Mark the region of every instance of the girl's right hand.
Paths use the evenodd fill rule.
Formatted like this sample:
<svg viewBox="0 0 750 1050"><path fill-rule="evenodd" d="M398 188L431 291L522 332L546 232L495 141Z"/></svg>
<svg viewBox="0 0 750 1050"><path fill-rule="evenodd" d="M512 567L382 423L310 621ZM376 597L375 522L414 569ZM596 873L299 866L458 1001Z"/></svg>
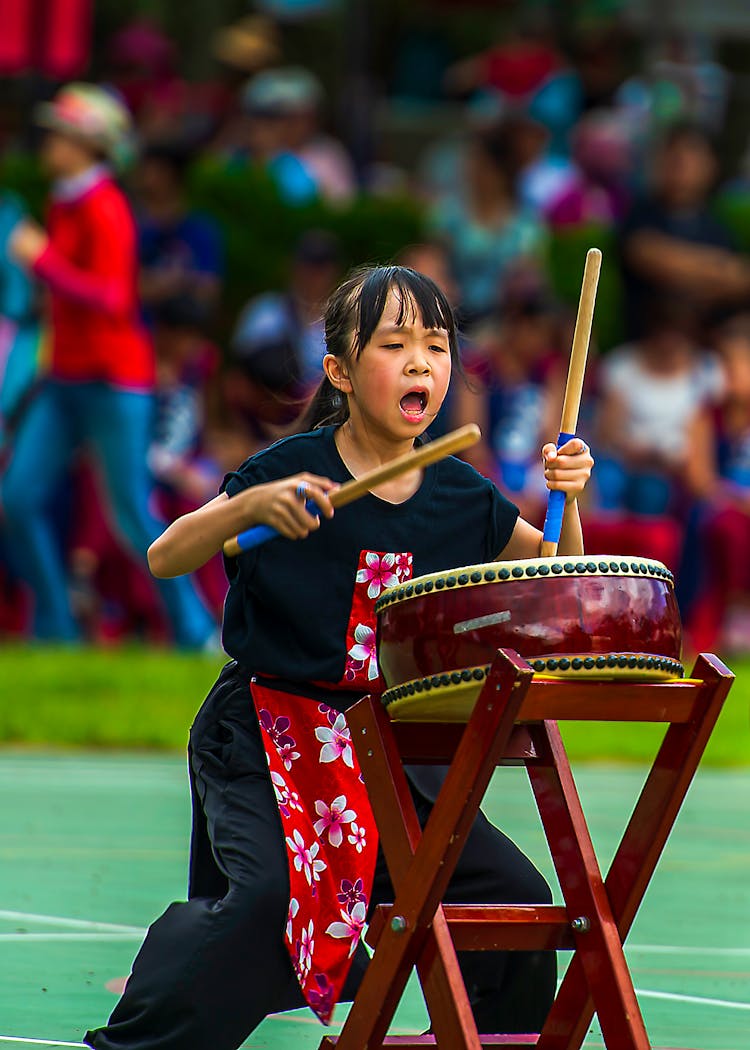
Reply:
<svg viewBox="0 0 750 1050"><path fill-rule="evenodd" d="M245 491L252 496L252 508L253 524L263 523L272 527L279 533L289 539L303 539L320 526L320 519L307 511L305 504L311 499L323 515L330 519L335 513L328 494L338 488L338 484L329 479L306 472L272 482L259 484Z"/></svg>

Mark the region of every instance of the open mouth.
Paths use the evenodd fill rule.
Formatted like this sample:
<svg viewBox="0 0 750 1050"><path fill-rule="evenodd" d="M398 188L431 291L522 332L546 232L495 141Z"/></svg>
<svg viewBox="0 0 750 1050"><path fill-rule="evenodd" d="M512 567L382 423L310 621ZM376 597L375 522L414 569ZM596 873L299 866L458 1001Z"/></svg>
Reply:
<svg viewBox="0 0 750 1050"><path fill-rule="evenodd" d="M426 391L413 390L405 394L400 401L400 407L403 414L407 417L417 419L422 417L427 405L428 397Z"/></svg>

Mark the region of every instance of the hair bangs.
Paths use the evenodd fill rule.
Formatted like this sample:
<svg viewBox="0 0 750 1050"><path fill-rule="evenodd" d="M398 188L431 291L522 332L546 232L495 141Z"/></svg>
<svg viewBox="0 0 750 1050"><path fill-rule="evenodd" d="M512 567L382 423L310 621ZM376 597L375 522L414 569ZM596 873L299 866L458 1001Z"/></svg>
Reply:
<svg viewBox="0 0 750 1050"><path fill-rule="evenodd" d="M393 289L399 301L399 308L396 320L398 325L419 319L426 329L444 330L448 335L452 359L458 361L458 342L453 312L442 290L427 276L409 268L400 266L384 266L372 270L365 278L362 284L359 298L354 346L358 356L372 337L383 315L388 295Z"/></svg>

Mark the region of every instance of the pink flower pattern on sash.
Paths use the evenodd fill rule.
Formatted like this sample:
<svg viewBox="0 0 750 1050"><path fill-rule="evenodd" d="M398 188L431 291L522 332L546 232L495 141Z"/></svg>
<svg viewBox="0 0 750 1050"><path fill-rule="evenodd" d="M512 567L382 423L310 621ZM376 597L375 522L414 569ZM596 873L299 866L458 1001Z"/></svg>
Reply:
<svg viewBox="0 0 750 1050"><path fill-rule="evenodd" d="M284 940L305 999L321 1021L328 1024L342 989L365 922L379 839L344 715L325 705L253 683L251 687L278 807L287 851L290 888L290 900ZM290 757L289 747L294 748L295 758Z"/></svg>
<svg viewBox="0 0 750 1050"><path fill-rule="evenodd" d="M331 802L330 806L321 800L316 800L315 809L320 818L314 824L314 829L319 838L326 834L329 844L336 848L341 846L344 836L344 829L347 824L354 826L354 822L357 816L355 810L346 808L347 803L345 795L340 795Z"/></svg>
<svg viewBox="0 0 750 1050"><path fill-rule="evenodd" d="M365 691L382 690L383 686L377 661L376 622L374 603L384 590L402 583L412 577L413 560L410 552L393 553L362 550L355 581L351 612L346 641L346 659L344 681L347 686L353 688L361 687Z"/></svg>
<svg viewBox="0 0 750 1050"><path fill-rule="evenodd" d="M364 560L365 564L357 571L356 583L368 583L367 596L371 599L377 599L381 591L397 585L400 581L396 569L396 563L397 555L390 553L380 555L376 552L366 551Z"/></svg>

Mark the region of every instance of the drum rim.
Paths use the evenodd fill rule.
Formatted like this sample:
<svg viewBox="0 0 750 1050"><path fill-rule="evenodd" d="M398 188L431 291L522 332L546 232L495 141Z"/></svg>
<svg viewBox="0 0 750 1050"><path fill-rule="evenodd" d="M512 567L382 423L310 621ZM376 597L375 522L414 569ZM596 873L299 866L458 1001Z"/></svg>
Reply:
<svg viewBox="0 0 750 1050"><path fill-rule="evenodd" d="M674 576L663 563L654 559L607 554L585 556L523 559L515 561L498 561L462 566L414 577L382 592L376 603L375 610L377 615L388 606L432 593L490 584L512 583L537 578L570 578L599 576L661 579L674 588Z"/></svg>
<svg viewBox="0 0 750 1050"><path fill-rule="evenodd" d="M645 653L619 653L607 654L574 654L562 657L529 658L527 662L534 671L549 678L562 679L581 678L593 681L613 678L646 681L672 681L684 679L685 667L680 661ZM448 691L475 685L479 690L491 669L491 665L486 664L443 672L433 675L409 680L384 690L380 697L381 702L386 709L399 702L421 695L426 697L435 693L445 696ZM560 668L561 660L567 662L568 667ZM596 663L602 660L606 660L606 667ZM573 666L575 661L580 661L581 667ZM587 661L592 661L593 667L588 666Z"/></svg>

